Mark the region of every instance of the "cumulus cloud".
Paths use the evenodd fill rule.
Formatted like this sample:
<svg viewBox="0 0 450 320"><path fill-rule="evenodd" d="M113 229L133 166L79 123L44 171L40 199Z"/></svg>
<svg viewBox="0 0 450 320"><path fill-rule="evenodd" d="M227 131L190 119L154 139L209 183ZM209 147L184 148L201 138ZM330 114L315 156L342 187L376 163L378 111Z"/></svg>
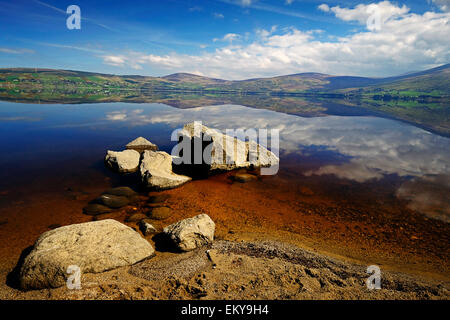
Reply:
<svg viewBox="0 0 450 320"><path fill-rule="evenodd" d="M326 4L322 9L319 5L319 9L326 12L330 11L334 13L336 17L344 21L357 21L362 24L367 24L367 22L372 16L377 15L379 16L382 24L386 23L387 21L400 16L407 14L410 10L406 5L400 7L387 1L382 2L369 4L360 4L353 8L342 8L339 6L329 8Z"/></svg>
<svg viewBox="0 0 450 320"><path fill-rule="evenodd" d="M215 41L218 46L215 50L193 54L172 53L165 55L157 55L138 53L105 56L103 62L119 66L132 65L135 69L139 66L150 66L169 73L182 71L187 72L197 71L209 76L227 79L240 79L306 72L368 76L388 76L415 70L431 68L450 61L450 43L447 38L450 33L450 12L426 12L422 14L410 13L408 8L394 5L386 1L376 4L383 12L383 24L381 29L356 33L328 41L318 37L312 30L300 30L296 28L290 28L255 31L253 40L249 42L237 34L230 33ZM367 16L366 9L371 5L360 5L350 9L336 7L330 8L342 20L353 20L363 23ZM113 57L119 57L120 63L113 61ZM236 39L243 40L237 44Z"/></svg>

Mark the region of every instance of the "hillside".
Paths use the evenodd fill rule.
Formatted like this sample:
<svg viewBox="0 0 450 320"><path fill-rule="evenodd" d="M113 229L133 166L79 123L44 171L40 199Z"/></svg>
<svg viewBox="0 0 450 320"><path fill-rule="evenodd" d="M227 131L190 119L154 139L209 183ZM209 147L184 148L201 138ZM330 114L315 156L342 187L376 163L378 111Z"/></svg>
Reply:
<svg viewBox="0 0 450 320"><path fill-rule="evenodd" d="M331 104L336 104L339 110L364 109L379 115L407 121L442 134L450 135L450 63L437 68L388 78L371 78L347 76L337 76L315 73L304 73L282 76L234 81L210 78L186 73L178 73L160 77L128 75L113 75L67 70L35 69L20 68L0 69L0 99L4 100L25 102L60 103L125 102L160 102L183 108L215 104L234 103L304 116L319 116L324 114ZM287 99L293 97L302 99Z"/></svg>

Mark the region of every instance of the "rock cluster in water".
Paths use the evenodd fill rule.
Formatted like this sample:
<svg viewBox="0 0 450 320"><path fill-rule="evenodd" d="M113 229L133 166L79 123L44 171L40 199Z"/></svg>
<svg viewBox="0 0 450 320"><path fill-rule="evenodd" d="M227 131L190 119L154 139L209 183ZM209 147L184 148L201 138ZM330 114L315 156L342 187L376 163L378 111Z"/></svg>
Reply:
<svg viewBox="0 0 450 320"><path fill-rule="evenodd" d="M178 187L199 175L207 175L219 171L229 171L243 168L266 167L277 165L279 161L278 157L263 146L252 141L243 141L231 136L226 135L214 129L209 128L196 122L192 122L184 126L178 133L180 138L184 140L184 146L194 148L199 142L202 147L201 151L203 155L208 147L206 154L207 159L203 159L199 165L192 159L187 163L178 163L174 172L173 163L174 158L166 152L159 151L157 146L144 138L140 137L126 145L127 150L121 151L108 151L105 160L106 165L113 170L122 173L139 172L143 185L154 190L164 190ZM253 175L235 174L235 181L244 182L254 180Z"/></svg>
<svg viewBox="0 0 450 320"><path fill-rule="evenodd" d="M152 194L145 198L128 187L117 187L106 191L88 204L82 212L93 217L93 222L58 227L41 235L20 267L20 284L23 289L37 289L63 286L69 277L68 266L78 266L82 273L97 273L123 266L130 265L153 256L156 250L144 237L157 234L165 220L172 216L172 210L170 206L170 194ZM165 152L159 151L157 146L144 138L140 137L126 145L126 151L108 151L105 160L106 166L119 173L128 173L139 172L142 181L145 186L157 191L175 188L191 180L190 176L173 172L173 157ZM245 142L223 134L205 126L201 126L199 132L193 123L184 126L180 134L193 143L198 138L202 138L206 135L211 141L211 160L200 167L208 173L217 171L268 166L278 164L278 158L265 148L252 142ZM167 244L179 251L190 251L214 242L215 224L207 214L201 214L194 217L182 220L164 227L161 236ZM256 175L239 171L230 177L235 181L246 182L258 179ZM249 153L251 149L260 151L256 161L249 161ZM134 229L115 220L123 221L136 226ZM227 146L233 147L235 152L228 152ZM223 164L223 159L231 160ZM137 206L141 206L143 210L138 210Z"/></svg>

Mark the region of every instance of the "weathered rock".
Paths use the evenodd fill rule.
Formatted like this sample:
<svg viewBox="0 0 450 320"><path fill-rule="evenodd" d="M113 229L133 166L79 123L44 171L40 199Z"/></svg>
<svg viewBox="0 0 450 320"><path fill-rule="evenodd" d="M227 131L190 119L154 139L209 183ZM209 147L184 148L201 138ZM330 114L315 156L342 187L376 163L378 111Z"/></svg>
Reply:
<svg viewBox="0 0 450 320"><path fill-rule="evenodd" d="M126 219L126 222L138 222L142 220L142 219L146 219L148 217L144 214L140 213L136 213L134 214L133 214Z"/></svg>
<svg viewBox="0 0 450 320"><path fill-rule="evenodd" d="M135 191L128 187L115 187L117 188L112 188L108 190L105 192L103 193L106 194L120 196L128 197L128 198L136 196L137 194Z"/></svg>
<svg viewBox="0 0 450 320"><path fill-rule="evenodd" d="M149 214L149 218L156 220L162 220L166 219L171 216L172 212L172 211L170 208L166 207L154 207Z"/></svg>
<svg viewBox="0 0 450 320"><path fill-rule="evenodd" d="M201 214L194 217L183 220L166 227L163 231L181 251L189 251L208 244L212 242L214 238L215 224L207 214Z"/></svg>
<svg viewBox="0 0 450 320"><path fill-rule="evenodd" d="M147 236L148 235L152 234L157 233L157 229L151 224L150 220L146 219L142 219L139 224L141 230L143 234Z"/></svg>
<svg viewBox="0 0 450 320"><path fill-rule="evenodd" d="M128 173L135 172L139 169L140 155L138 151L132 150L125 150L120 152L110 151L108 150L105 158L105 162L108 167L115 171L122 173Z"/></svg>
<svg viewBox="0 0 450 320"><path fill-rule="evenodd" d="M235 181L243 183L258 179L257 178L257 177L251 174L245 173L236 173L236 174L231 176L231 178L234 182Z"/></svg>
<svg viewBox="0 0 450 320"><path fill-rule="evenodd" d="M153 255L154 250L151 244L130 228L114 220L104 220L102 221L90 222L66 226L49 231L41 235L35 244L31 252L25 259L20 271L20 284L23 289L38 289L63 286L68 276L67 268L72 265L78 266L82 273L98 273L119 267L133 264Z"/></svg>
<svg viewBox="0 0 450 320"><path fill-rule="evenodd" d="M187 138L191 140L191 145L195 145L195 140L205 141L203 140L212 141L204 146L203 154L209 147L210 153L207 152L209 159L203 159L203 163L209 166L209 171L222 170L233 170L241 168L260 167L265 167L279 164L279 158L270 151L255 142L246 142L235 137L224 134L217 130L209 128L196 122L193 122L185 125L179 133L183 140Z"/></svg>
<svg viewBox="0 0 450 320"><path fill-rule="evenodd" d="M110 208L120 208L129 204L129 199L125 197L107 194L103 194L95 200L95 202L106 206Z"/></svg>
<svg viewBox="0 0 450 320"><path fill-rule="evenodd" d="M172 157L165 152L145 151L143 157L140 167L141 178L144 184L148 187L158 190L171 189L179 186L191 180L191 178L186 176L176 174L172 172Z"/></svg>
<svg viewBox="0 0 450 320"><path fill-rule="evenodd" d="M93 216L108 213L112 211L112 209L104 205L95 203L90 203L92 204L88 204L83 210L83 213L87 215L91 215Z"/></svg>
<svg viewBox="0 0 450 320"><path fill-rule="evenodd" d="M146 139L142 137L137 138L126 145L126 149L133 150L137 151L141 153L147 150L155 151L159 149L157 146Z"/></svg>

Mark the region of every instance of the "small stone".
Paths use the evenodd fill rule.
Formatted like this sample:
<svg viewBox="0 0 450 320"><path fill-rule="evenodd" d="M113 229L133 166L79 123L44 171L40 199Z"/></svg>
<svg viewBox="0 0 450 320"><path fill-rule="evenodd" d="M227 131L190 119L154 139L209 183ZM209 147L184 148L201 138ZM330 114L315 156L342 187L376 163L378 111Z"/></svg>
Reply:
<svg viewBox="0 0 450 320"><path fill-rule="evenodd" d="M137 193L135 191L128 187L117 187L108 190L103 194L108 194L112 195L128 197L129 198L137 195Z"/></svg>
<svg viewBox="0 0 450 320"><path fill-rule="evenodd" d="M148 200L149 203L162 203L169 199L170 197L170 195L166 194L162 194L158 195L150 196Z"/></svg>
<svg viewBox="0 0 450 320"><path fill-rule="evenodd" d="M98 198L94 201L96 202L104 205L110 208L120 208L129 204L129 199L125 197L121 196L117 196L108 194L103 194Z"/></svg>
<svg viewBox="0 0 450 320"><path fill-rule="evenodd" d="M157 229L150 223L148 219L142 219L139 224L141 230L143 234L147 236L148 235L152 234L157 233Z"/></svg>
<svg viewBox="0 0 450 320"><path fill-rule="evenodd" d="M257 178L256 176L246 173L236 173L236 174L231 176L231 179L234 181L244 183L254 180L258 179Z"/></svg>
<svg viewBox="0 0 450 320"><path fill-rule="evenodd" d="M172 212L172 211L170 208L166 207L158 207L152 209L149 215L149 218L156 220L164 220L171 216Z"/></svg>
<svg viewBox="0 0 450 320"><path fill-rule="evenodd" d="M173 242L180 251L190 251L202 246L206 245L212 242L214 238L215 224L207 214L201 214L194 217L183 220L166 227L163 231Z"/></svg>
<svg viewBox="0 0 450 320"><path fill-rule="evenodd" d="M125 221L128 222L138 222L142 220L147 218L147 216L141 213L135 213L128 217Z"/></svg>
<svg viewBox="0 0 450 320"><path fill-rule="evenodd" d="M92 216L108 213L112 211L109 207L99 204L93 203L88 205L83 209L83 213L87 215L94 215Z"/></svg>
<svg viewBox="0 0 450 320"><path fill-rule="evenodd" d="M158 148L157 146L146 139L142 137L137 138L126 145L126 149L129 149L134 150L141 153L147 150L155 151L159 149Z"/></svg>

